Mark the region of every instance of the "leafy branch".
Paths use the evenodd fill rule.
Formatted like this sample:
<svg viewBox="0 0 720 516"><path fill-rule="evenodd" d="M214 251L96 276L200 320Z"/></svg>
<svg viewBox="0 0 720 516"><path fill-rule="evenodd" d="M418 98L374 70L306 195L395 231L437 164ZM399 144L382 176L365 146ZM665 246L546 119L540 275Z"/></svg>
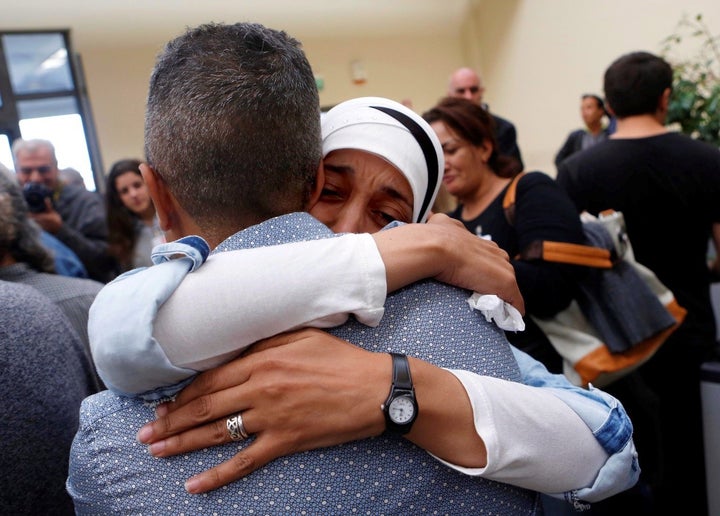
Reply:
<svg viewBox="0 0 720 516"><path fill-rule="evenodd" d="M713 35L700 13L693 18L683 17L677 26L676 31L661 42L662 48L661 53L672 65L674 69L673 93L669 104L667 124L678 124L682 132L700 140L708 142L720 147L720 35ZM697 51L689 58L673 58L672 54L688 44L694 45Z"/></svg>

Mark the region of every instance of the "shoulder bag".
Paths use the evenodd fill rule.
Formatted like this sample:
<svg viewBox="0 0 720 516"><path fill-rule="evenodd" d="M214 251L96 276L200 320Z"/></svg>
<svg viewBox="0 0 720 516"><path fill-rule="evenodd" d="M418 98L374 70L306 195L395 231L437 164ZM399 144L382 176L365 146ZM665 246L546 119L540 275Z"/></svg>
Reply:
<svg viewBox="0 0 720 516"><path fill-rule="evenodd" d="M550 318L542 318L531 316L563 359L563 372L575 385L586 386L590 384L602 387L632 371L650 359L667 339L681 324L688 312L677 303L673 294L651 270L636 261L621 212L609 210L595 217L587 213L581 215L587 245L548 241L534 242L521 251L517 258L587 266L592 269L579 284L578 295L567 308ZM516 188L522 173L514 177L503 199L505 215L510 224L514 225L516 202Z"/></svg>

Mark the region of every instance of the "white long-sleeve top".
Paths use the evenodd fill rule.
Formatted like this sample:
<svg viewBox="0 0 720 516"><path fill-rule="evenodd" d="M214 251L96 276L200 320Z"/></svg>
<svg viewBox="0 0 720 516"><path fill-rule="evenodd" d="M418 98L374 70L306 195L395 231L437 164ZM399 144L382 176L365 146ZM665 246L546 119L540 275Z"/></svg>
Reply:
<svg viewBox="0 0 720 516"><path fill-rule="evenodd" d="M352 312L362 323L376 325L382 316L387 287L383 262L370 235L346 235L341 237L267 247L213 254L203 266L183 278L157 315L152 336L175 368L205 370L224 362L255 341L294 328L311 325L325 327L341 324ZM604 466L635 455L631 438L616 449L609 449L595 437L611 417L615 408L595 392L595 398L558 375L551 375L539 363L515 349L526 384L509 382L464 371L452 371L464 386L473 407L476 429L488 448L488 462L485 468L470 469L448 464L456 470L560 496L567 491L579 492L585 501L592 501L627 488L634 483L632 476L603 475ZM118 306L113 296L99 297L100 303ZM123 288L123 296L135 295ZM523 371L524 361L533 365Z"/></svg>

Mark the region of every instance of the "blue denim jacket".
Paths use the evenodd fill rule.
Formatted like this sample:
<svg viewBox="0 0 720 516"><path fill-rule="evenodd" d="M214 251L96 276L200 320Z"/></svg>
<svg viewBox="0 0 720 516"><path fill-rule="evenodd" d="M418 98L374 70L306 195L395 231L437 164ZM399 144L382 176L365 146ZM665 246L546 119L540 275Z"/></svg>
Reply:
<svg viewBox="0 0 720 516"><path fill-rule="evenodd" d="M155 404L172 398L197 375L197 371L173 366L152 334L153 322L162 303L169 298L187 274L197 269L206 259L209 253L209 246L201 237L191 236L155 247L152 256L154 266L130 271L118 277L101 291L91 309L89 327L91 345L98 372L108 388L121 395L139 396L149 403ZM516 348L512 347L520 369L523 383L531 386L547 388L579 415L592 431L598 442L609 456L593 485L572 492L549 494L554 497L566 499L580 511L589 507L581 501L596 501L633 486L639 477L640 469L632 437L633 425L619 401L603 391L590 386L586 389L574 385L563 375L549 373L543 364ZM123 327L123 342L115 342L118 333L103 331L110 327Z"/></svg>
<svg viewBox="0 0 720 516"><path fill-rule="evenodd" d="M96 297L89 311L88 330L91 349L99 375L108 388L118 394L128 396L140 396L148 402L157 403L171 399L184 387L189 384L198 372L194 370L173 366L152 334L153 325L159 308L177 288L188 273L195 270L204 263L209 254L209 247L205 240L196 236L188 236L173 242L158 245L153 249L152 258L154 266L134 269L119 276L103 288ZM122 333L108 332L106 328L122 328Z"/></svg>

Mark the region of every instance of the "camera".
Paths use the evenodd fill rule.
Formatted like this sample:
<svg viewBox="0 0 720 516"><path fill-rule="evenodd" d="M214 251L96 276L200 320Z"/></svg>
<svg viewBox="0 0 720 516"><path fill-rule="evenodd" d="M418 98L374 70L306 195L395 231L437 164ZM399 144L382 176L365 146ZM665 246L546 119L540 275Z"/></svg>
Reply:
<svg viewBox="0 0 720 516"><path fill-rule="evenodd" d="M45 199L47 198L51 198L53 192L43 184L39 183L26 183L23 189L23 194L29 210L32 213L39 213L47 211Z"/></svg>

